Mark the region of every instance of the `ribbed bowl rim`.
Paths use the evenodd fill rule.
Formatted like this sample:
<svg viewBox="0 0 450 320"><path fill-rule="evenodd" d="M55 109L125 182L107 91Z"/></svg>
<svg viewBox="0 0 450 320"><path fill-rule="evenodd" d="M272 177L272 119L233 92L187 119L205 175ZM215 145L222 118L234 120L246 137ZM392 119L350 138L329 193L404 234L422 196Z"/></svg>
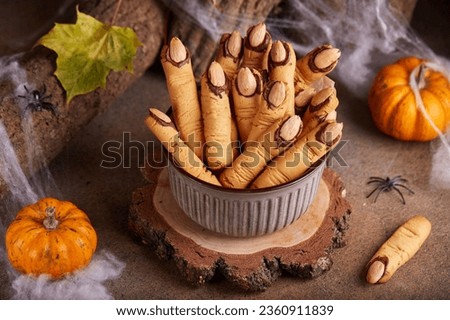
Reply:
<svg viewBox="0 0 450 320"><path fill-rule="evenodd" d="M222 186L218 186L204 181L193 176L176 164L173 160L173 156L164 148L164 154L168 159L174 168L181 174L193 182L217 191L225 193L233 194L237 193L242 194L242 193L255 194L266 193L279 190L282 190L296 184L301 184L302 181L306 180L318 170L323 162L326 162L329 152L326 154L309 168L305 174L300 177L296 179L279 185L263 188L253 189L247 188L243 189L239 189L227 188ZM172 108L170 105L166 113L169 117L172 116Z"/></svg>
<svg viewBox="0 0 450 320"><path fill-rule="evenodd" d="M252 189L248 188L242 189L236 189L219 186L204 181L195 177L179 166L175 162L172 155L165 150L165 154L170 162L173 168L177 169L177 172L190 180L195 183L209 188L220 192L233 194L237 193L242 194L242 193L253 194L265 193L282 190L288 188L293 185L300 184L314 174L320 167L322 163L326 161L328 153L323 157L316 162L312 166L305 174L298 178L294 180L278 185L264 188Z"/></svg>

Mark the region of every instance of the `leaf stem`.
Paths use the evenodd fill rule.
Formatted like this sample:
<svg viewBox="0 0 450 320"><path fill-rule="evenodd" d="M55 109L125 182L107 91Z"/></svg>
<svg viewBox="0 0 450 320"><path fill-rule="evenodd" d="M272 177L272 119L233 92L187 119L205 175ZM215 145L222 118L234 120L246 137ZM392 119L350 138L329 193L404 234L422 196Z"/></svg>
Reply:
<svg viewBox="0 0 450 320"><path fill-rule="evenodd" d="M114 14L111 21L111 26L114 25L115 22L119 12L122 2L122 0L118 0L117 3Z"/></svg>

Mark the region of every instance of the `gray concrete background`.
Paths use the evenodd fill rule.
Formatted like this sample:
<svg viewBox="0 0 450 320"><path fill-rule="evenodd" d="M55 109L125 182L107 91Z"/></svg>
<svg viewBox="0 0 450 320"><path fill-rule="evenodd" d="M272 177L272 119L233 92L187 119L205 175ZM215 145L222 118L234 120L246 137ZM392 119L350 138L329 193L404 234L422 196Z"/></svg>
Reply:
<svg viewBox="0 0 450 320"><path fill-rule="evenodd" d="M145 184L137 166L139 158L143 159L144 155L133 151L130 159L131 168L104 169L100 165L105 158L102 154L102 145L108 141L122 141L124 132L130 132L132 140L144 142L154 139L143 123L149 106L165 108L169 103L164 77L157 65L151 69L106 111L84 128L52 163L50 168L63 194L88 213L99 236L99 250L106 249L127 264L120 278L106 284L115 299L450 299L450 247L449 191L435 189L429 183L431 153L429 143L406 143L394 140L377 131L370 118L366 101L357 99L337 83L338 95L340 99L339 120L345 123L344 140L348 141L341 153L349 166L335 168L341 175L347 188L347 196L353 207L347 239L347 246L337 250L332 255L334 263L331 270L317 279L305 281L284 274L266 292L248 293L237 290L219 276L202 287L192 287L181 277L171 261L161 261L152 250L139 242L127 229L127 216L132 191ZM363 271L366 263L377 249L400 224L415 214L423 214L431 220L433 227L430 237L415 257L397 272L390 282L383 285L372 286L365 284ZM439 9L433 9L433 0L426 4L419 0L418 9L412 24L438 53L449 56L448 24L443 23L446 15ZM407 204L402 205L395 193L381 194L376 204L365 196L371 189L366 183L369 176L390 176L401 175L409 180L409 186L417 193L413 196L405 195ZM0 271L0 298L7 299L9 294L4 284L8 277Z"/></svg>

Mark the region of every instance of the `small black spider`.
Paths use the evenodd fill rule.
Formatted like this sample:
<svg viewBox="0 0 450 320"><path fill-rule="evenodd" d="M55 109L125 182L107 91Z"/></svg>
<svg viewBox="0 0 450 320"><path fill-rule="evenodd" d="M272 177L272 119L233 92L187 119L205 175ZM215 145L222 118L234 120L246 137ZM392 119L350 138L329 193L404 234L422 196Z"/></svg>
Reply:
<svg viewBox="0 0 450 320"><path fill-rule="evenodd" d="M376 188L371 191L367 196L368 198L377 191L374 200L374 204L377 200L377 199L381 192L386 192L394 190L400 195L403 204L407 204L402 193L399 189L399 187L406 189L411 194L415 194L411 189L404 185L408 181L400 176L396 176L392 178L387 177L384 179L380 177L370 177L367 183L368 184L376 183Z"/></svg>
<svg viewBox="0 0 450 320"><path fill-rule="evenodd" d="M46 95L46 87L44 83L42 91L36 90L31 91L24 85L27 95L18 95L19 99L20 98L26 99L28 103L25 109L25 113L27 110L36 111L41 111L44 109L48 110L52 112L54 116L58 116L56 106L46 100L52 97L52 95Z"/></svg>

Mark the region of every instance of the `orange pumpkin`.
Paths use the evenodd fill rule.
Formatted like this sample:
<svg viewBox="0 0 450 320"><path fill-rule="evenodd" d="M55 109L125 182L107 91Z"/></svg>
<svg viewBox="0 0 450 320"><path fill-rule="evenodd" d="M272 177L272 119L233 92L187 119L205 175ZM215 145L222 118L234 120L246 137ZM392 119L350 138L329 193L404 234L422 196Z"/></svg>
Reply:
<svg viewBox="0 0 450 320"><path fill-rule="evenodd" d="M370 91L368 101L372 119L379 130L399 140L412 141L428 141L437 137L439 131L444 133L450 122L450 89L449 82L445 75L439 71L432 68L432 64L415 57L406 57L382 68L375 78L374 82ZM416 92L421 97L422 105L416 99L414 91L414 83L418 84Z"/></svg>
<svg viewBox="0 0 450 320"><path fill-rule="evenodd" d="M55 278L65 275L88 264L96 248L97 242L97 235L86 214L71 203L51 198L43 198L36 203L26 207L19 211L15 219L9 226L6 233L6 247L9 259L14 268L23 273L36 275L48 274Z"/></svg>

